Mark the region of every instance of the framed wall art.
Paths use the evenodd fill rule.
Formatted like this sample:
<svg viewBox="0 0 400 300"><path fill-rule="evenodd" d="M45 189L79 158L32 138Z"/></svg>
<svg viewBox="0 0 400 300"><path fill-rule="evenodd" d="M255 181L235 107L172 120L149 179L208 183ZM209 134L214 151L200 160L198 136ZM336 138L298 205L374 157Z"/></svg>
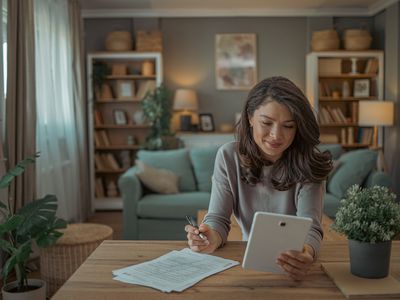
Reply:
<svg viewBox="0 0 400 300"><path fill-rule="evenodd" d="M356 97L369 97L370 95L370 83L369 79L355 79L354 81L353 92L353 96Z"/></svg>
<svg viewBox="0 0 400 300"><path fill-rule="evenodd" d="M135 93L135 89L134 82L131 80L118 80L116 83L116 93L117 99L122 100L129 100L134 98Z"/></svg>
<svg viewBox="0 0 400 300"><path fill-rule="evenodd" d="M200 130L206 132L211 132L215 130L213 118L212 114L208 113L202 113L204 114L199 114L199 120Z"/></svg>
<svg viewBox="0 0 400 300"><path fill-rule="evenodd" d="M256 59L257 55L256 38L256 34L242 34L217 34L215 42L216 63L216 87L220 90L247 90L253 87L257 81L257 63Z"/></svg>
<svg viewBox="0 0 400 300"><path fill-rule="evenodd" d="M120 109L116 109L113 111L114 119L114 123L118 125L124 125L128 124L127 116L125 111Z"/></svg>

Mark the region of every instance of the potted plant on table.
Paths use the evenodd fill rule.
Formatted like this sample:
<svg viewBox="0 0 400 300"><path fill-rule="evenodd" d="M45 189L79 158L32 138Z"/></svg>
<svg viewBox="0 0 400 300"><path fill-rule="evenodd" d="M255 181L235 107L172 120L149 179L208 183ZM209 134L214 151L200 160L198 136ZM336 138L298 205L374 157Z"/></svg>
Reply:
<svg viewBox="0 0 400 300"><path fill-rule="evenodd" d="M369 278L382 278L388 276L389 272L391 245L391 241L400 231L400 206L396 201L396 195L390 192L387 187L376 186L369 188L361 188L358 184L349 188L336 215L335 221L332 226L334 230L347 236L349 240L350 268L352 274L360 277Z"/></svg>
<svg viewBox="0 0 400 300"><path fill-rule="evenodd" d="M46 195L44 198L32 201L16 211L15 213L8 198L7 203L0 202L0 210L3 220L0 226L0 249L7 253L8 257L2 266L2 274L4 281L4 285L2 289L3 299L46 299L46 287L45 282L37 279L27 279L27 265L32 248L33 243L42 248L49 246L55 243L62 234L56 230L66 227L66 222L56 217L57 203L57 198L53 195ZM19 162L14 168L6 173L0 180L0 189L8 188L16 176L22 174L27 166L35 162L35 156ZM15 269L16 281L6 284L8 276Z"/></svg>
<svg viewBox="0 0 400 300"><path fill-rule="evenodd" d="M172 114L171 92L162 84L153 91L146 94L141 102L141 106L145 117L151 124L151 131L146 140L145 148L151 150L163 150L177 148L178 144L178 141L170 129L170 125Z"/></svg>

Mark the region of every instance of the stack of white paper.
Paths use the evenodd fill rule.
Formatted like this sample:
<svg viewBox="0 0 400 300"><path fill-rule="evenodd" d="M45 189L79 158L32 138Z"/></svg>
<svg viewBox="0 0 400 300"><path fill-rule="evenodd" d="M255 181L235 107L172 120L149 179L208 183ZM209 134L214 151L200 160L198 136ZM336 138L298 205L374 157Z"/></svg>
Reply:
<svg viewBox="0 0 400 300"><path fill-rule="evenodd" d="M122 282L146 286L158 289L164 292L168 292L175 291L180 292L209 276L227 269L239 264L239 262L210 255L197 253L187 248L177 251L172 251L164 255L153 260L113 271L114 279Z"/></svg>

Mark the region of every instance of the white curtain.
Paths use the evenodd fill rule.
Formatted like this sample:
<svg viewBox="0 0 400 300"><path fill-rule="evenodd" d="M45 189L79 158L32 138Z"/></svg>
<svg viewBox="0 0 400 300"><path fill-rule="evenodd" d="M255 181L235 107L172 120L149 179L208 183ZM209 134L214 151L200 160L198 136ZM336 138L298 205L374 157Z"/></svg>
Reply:
<svg viewBox="0 0 400 300"><path fill-rule="evenodd" d="M37 196L41 197L47 194L55 194L58 199L58 216L71 222L82 221L80 183L79 144L78 146L79 130L77 126L76 113L74 103L74 92L73 61L70 37L70 29L67 0L35 0L35 26L36 60L37 110L37 149L40 153L40 157L37 162Z"/></svg>

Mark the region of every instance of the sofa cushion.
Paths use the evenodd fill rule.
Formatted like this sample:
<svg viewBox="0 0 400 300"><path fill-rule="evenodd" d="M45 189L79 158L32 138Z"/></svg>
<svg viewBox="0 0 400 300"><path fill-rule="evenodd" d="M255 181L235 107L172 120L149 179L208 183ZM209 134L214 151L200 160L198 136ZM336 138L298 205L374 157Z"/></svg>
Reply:
<svg viewBox="0 0 400 300"><path fill-rule="evenodd" d="M331 194L327 193L326 193L324 197L323 203L324 207L323 211L324 213L325 214L331 218L334 219L337 212L341 204L340 203L340 198L338 198Z"/></svg>
<svg viewBox="0 0 400 300"><path fill-rule="evenodd" d="M195 181L192 169L188 151L187 149L179 149L175 150L153 151L141 150L137 152L138 159L151 166L155 168L164 169L170 170L179 176L179 190L183 192L196 191L196 186Z"/></svg>
<svg viewBox="0 0 400 300"><path fill-rule="evenodd" d="M367 176L376 166L377 152L366 149L362 149L360 150L350 151L342 155L339 159L341 164L337 171L333 175L329 182L328 181L327 191L337 197L340 198L344 197L346 192L349 187L355 184L361 185L364 181Z"/></svg>
<svg viewBox="0 0 400 300"><path fill-rule="evenodd" d="M146 164L139 160L136 160L135 163L139 170L136 174L139 178L143 185L144 185L152 191L157 193L166 194L175 194L179 192L178 187L178 176L170 170L154 168ZM157 178L157 180L153 179Z"/></svg>
<svg viewBox="0 0 400 300"><path fill-rule="evenodd" d="M338 159L343 152L343 149L341 145L339 144L321 144L317 146L320 151L323 152L327 150L332 154L332 159Z"/></svg>
<svg viewBox="0 0 400 300"><path fill-rule="evenodd" d="M211 183L212 185L211 179L213 172L215 159L219 146L210 146L212 147L195 148L191 149L189 153L190 153L190 157L192 162L194 172L197 185L199 191L211 192Z"/></svg>
<svg viewBox="0 0 400 300"><path fill-rule="evenodd" d="M181 219L185 217L185 215L197 216L198 210L207 209L210 198L210 193L204 192L193 192L189 193L181 193L173 195L169 195L149 194L145 196L138 202L137 211L137 215L142 218L175 219Z"/></svg>

